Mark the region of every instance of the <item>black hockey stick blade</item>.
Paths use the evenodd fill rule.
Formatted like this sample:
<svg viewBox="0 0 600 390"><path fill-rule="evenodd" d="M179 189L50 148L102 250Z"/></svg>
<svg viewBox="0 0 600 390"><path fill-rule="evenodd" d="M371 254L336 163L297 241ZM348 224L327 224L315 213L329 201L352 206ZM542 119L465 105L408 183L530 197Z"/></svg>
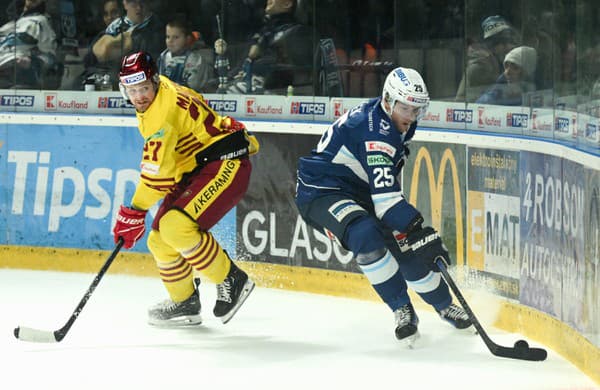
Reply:
<svg viewBox="0 0 600 390"><path fill-rule="evenodd" d="M487 347L493 355L500 357L532 361L544 361L547 357L547 350L540 348L531 348L525 340L518 340L513 347L506 347L499 345L492 341L470 307L456 284L450 275L447 269L447 265L442 257L437 257L435 263L441 271L444 278L465 311L468 315L470 320Z"/></svg>
<svg viewBox="0 0 600 390"><path fill-rule="evenodd" d="M32 328L19 326L14 329L14 336L18 339L23 341L43 343L50 343L62 341L77 318L102 278L123 246L124 242L122 238L120 238L113 251L96 276L69 319L63 327L54 331L48 331Z"/></svg>

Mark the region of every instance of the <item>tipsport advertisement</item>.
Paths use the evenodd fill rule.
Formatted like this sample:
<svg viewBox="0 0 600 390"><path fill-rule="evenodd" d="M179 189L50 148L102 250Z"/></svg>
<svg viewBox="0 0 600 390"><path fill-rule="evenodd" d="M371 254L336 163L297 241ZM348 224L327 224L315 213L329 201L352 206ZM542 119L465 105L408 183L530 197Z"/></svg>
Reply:
<svg viewBox="0 0 600 390"><path fill-rule="evenodd" d="M120 204L129 204L139 177L139 165L143 147L141 135L135 127L8 124L0 127L0 245L9 245L109 250L114 247L112 231ZM235 255L235 212L231 211L213 230L216 238L230 254ZM145 236L132 250L139 252L148 252ZM147 233L158 204L150 210L146 221Z"/></svg>

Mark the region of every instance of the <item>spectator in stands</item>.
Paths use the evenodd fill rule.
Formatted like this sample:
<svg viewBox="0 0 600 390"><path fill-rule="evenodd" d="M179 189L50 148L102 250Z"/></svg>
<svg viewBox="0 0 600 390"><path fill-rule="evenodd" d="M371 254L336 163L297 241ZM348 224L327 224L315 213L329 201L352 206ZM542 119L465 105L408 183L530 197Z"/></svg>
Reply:
<svg viewBox="0 0 600 390"><path fill-rule="evenodd" d="M105 27L108 27L112 21L118 19L121 13L118 0L105 0L103 3L103 12L102 16Z"/></svg>
<svg viewBox="0 0 600 390"><path fill-rule="evenodd" d="M496 15L485 18L481 25L483 32L483 44L475 44L469 47L467 52L468 58L466 69L457 91L455 100L463 102L473 102L487 89L494 83L503 70L503 60L507 53L518 45L520 40L516 31L503 17Z"/></svg>
<svg viewBox="0 0 600 390"><path fill-rule="evenodd" d="M526 46L520 46L512 50L505 56L504 63L504 71L497 80L496 84L479 97L476 103L518 106L523 104L523 94L535 91L535 74L537 63L537 53L534 48Z"/></svg>
<svg viewBox="0 0 600 390"><path fill-rule="evenodd" d="M11 88L15 87L26 88L43 88L45 74L56 64L56 34L45 11L46 0L25 0L19 16L0 27L0 88Z"/></svg>
<svg viewBox="0 0 600 390"><path fill-rule="evenodd" d="M313 53L312 48L312 36L311 29L295 20L296 0L268 0L265 9L265 19L263 28L253 36L247 56L240 67L234 70L234 76L225 87L227 93L233 93L244 94L248 93L259 94L266 91L285 90L287 86L302 82L309 83L310 78ZM221 38L215 42L215 50L218 55L224 55L226 50L226 43Z"/></svg>
<svg viewBox="0 0 600 390"><path fill-rule="evenodd" d="M539 18L535 15L530 15L524 24L523 29L523 39L522 44L536 49L538 57L538 65L536 69L536 85L537 89L549 89L554 88L556 82L558 88L561 75L561 51L559 45L561 41L559 34L559 27L558 18L553 11L541 11Z"/></svg>
<svg viewBox="0 0 600 390"><path fill-rule="evenodd" d="M92 42L89 50L84 59L85 70L82 83L93 79L98 87L107 74L113 89L117 89L117 75L120 60L125 54L140 51L145 51L151 54L154 58L158 58L163 48L164 36L164 25L150 8L149 0L121 0L126 14L114 20L107 26L106 30L99 34Z"/></svg>
<svg viewBox="0 0 600 390"><path fill-rule="evenodd" d="M201 50L201 43L192 28L190 23L184 15L177 15L166 24L166 48L161 54L158 61L158 69L160 74L166 76L171 80L182 85L187 86L197 91L208 92L213 92L216 86L216 80L214 71L212 58L202 54Z"/></svg>

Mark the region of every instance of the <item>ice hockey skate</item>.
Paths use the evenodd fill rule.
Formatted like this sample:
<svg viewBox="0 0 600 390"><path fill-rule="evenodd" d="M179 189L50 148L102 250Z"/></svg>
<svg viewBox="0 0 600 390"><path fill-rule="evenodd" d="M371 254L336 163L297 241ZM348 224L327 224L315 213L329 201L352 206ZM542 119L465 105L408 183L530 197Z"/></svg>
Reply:
<svg viewBox="0 0 600 390"><path fill-rule="evenodd" d="M470 319L466 312L460 307L452 303L446 308L442 310L438 311L439 316L453 326L458 329L465 329L471 326L472 324Z"/></svg>
<svg viewBox="0 0 600 390"><path fill-rule="evenodd" d="M223 282L217 285L217 298L213 313L216 317L220 318L223 324L226 324L236 313L245 301L254 288L255 284L244 271L240 269L231 261L231 267L229 273Z"/></svg>
<svg viewBox="0 0 600 390"><path fill-rule="evenodd" d="M201 305L198 290L195 290L193 294L187 299L181 302L175 302L169 299L162 302L150 308L148 312L148 323L153 326L162 327L176 327L198 325L202 323L201 313Z"/></svg>
<svg viewBox="0 0 600 390"><path fill-rule="evenodd" d="M408 348L412 349L416 340L420 337L418 330L419 319L411 303L409 302L398 309L394 312L396 323L396 327L395 332L396 338L406 345Z"/></svg>

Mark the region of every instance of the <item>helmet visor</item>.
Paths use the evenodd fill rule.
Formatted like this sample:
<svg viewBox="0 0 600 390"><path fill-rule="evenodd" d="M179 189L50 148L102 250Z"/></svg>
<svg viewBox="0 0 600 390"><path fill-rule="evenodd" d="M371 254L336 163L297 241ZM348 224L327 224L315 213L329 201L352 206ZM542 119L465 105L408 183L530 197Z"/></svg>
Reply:
<svg viewBox="0 0 600 390"><path fill-rule="evenodd" d="M409 119L412 121L419 120L423 118L428 108L428 104L417 106L406 104L399 101L396 101L393 109L393 113L400 117Z"/></svg>

